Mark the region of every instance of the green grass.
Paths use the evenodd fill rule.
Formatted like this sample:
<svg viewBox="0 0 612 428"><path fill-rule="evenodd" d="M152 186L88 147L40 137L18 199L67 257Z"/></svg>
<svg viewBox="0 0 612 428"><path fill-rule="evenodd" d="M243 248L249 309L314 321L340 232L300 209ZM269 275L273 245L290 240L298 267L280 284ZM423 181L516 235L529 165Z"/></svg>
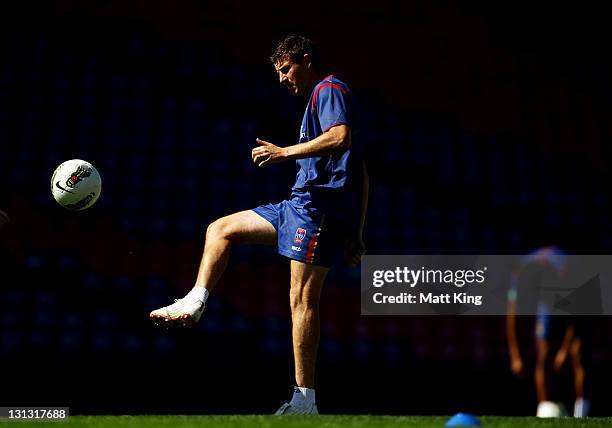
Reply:
<svg viewBox="0 0 612 428"><path fill-rule="evenodd" d="M279 428L283 427L294 428L363 428L408 427L420 428L431 427L443 427L449 416L359 416L329 415L314 417L244 415L246 416L72 416L67 423L49 422L0 422L4 426L33 427L40 428L49 426L57 428L69 426L80 427L111 428L120 427L139 427L148 428L163 427L206 428L231 428L248 427ZM506 417L485 416L479 417L483 427L499 428L560 427L564 428L583 427L610 427L612 423L612 418L600 418L578 419L569 418L553 419L538 419L534 417Z"/></svg>

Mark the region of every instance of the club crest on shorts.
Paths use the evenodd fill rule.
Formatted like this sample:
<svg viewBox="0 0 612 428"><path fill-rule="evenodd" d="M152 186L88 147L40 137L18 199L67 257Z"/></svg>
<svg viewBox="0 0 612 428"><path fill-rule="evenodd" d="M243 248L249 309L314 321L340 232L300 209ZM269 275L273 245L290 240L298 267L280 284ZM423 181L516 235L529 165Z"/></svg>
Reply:
<svg viewBox="0 0 612 428"><path fill-rule="evenodd" d="M306 234L306 230L302 228L297 228L295 234L294 240L293 242L301 245L304 239Z"/></svg>

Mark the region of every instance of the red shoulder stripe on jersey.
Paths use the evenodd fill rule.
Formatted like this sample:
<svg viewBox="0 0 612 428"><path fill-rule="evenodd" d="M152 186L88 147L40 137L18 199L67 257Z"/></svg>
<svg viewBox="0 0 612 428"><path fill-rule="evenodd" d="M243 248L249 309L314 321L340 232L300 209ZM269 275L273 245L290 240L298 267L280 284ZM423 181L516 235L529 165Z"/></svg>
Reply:
<svg viewBox="0 0 612 428"><path fill-rule="evenodd" d="M344 94L346 93L346 90L339 85L332 83L327 83L319 86L315 92L315 93L312 100L311 107L313 111L317 111L315 105L318 94L321 89L325 87L330 87L338 89Z"/></svg>

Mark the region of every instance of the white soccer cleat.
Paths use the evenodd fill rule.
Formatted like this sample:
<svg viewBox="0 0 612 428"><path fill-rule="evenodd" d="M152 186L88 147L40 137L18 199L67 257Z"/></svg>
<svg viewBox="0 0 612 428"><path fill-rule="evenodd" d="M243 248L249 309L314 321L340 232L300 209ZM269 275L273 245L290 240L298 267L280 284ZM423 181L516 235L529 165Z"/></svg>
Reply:
<svg viewBox="0 0 612 428"><path fill-rule="evenodd" d="M590 401L587 399L581 398L577 398L574 405L574 411L573 416L577 418L579 418L588 417L590 409Z"/></svg>
<svg viewBox="0 0 612 428"><path fill-rule="evenodd" d="M170 328L171 327L191 327L198 322L205 308L205 302L199 299L190 299L186 297L182 299L176 299L174 304L154 310L150 314L150 318L154 325L158 327Z"/></svg>
<svg viewBox="0 0 612 428"><path fill-rule="evenodd" d="M287 415L291 414L298 415L319 415L318 410L316 404L314 403L306 405L294 405L290 403L284 403L277 411L274 415Z"/></svg>
<svg viewBox="0 0 612 428"><path fill-rule="evenodd" d="M562 403L557 403L549 401L543 401L538 404L536 417L545 418L555 418L567 416L567 412L565 408Z"/></svg>

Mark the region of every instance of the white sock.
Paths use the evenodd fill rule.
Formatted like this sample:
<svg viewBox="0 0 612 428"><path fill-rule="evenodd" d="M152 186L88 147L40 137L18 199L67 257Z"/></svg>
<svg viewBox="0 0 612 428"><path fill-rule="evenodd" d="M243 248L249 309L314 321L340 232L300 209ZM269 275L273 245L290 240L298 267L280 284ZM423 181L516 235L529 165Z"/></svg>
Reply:
<svg viewBox="0 0 612 428"><path fill-rule="evenodd" d="M209 293L207 289L202 287L194 287L186 296L187 299L197 301L195 300L199 300L205 303L208 297Z"/></svg>
<svg viewBox="0 0 612 428"><path fill-rule="evenodd" d="M315 403L315 389L306 388L294 386L294 392L290 404L297 406L301 406L313 404Z"/></svg>

